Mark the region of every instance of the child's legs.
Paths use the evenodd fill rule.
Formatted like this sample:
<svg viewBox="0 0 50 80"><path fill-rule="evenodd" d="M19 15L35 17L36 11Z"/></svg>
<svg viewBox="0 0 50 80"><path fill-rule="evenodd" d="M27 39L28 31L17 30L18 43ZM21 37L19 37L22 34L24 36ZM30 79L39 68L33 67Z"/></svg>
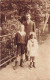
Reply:
<svg viewBox="0 0 50 80"><path fill-rule="evenodd" d="M33 68L34 67L35 69L35 57L32 57Z"/></svg>
<svg viewBox="0 0 50 80"><path fill-rule="evenodd" d="M32 57L30 57L30 65L29 65L31 69L32 67Z"/></svg>
<svg viewBox="0 0 50 80"><path fill-rule="evenodd" d="M15 66L13 67L14 69L15 70L18 64L18 56L20 53L20 49L21 51L20 45L17 45L17 50L15 62Z"/></svg>
<svg viewBox="0 0 50 80"><path fill-rule="evenodd" d="M21 59L23 59L23 56L25 52L25 45L23 44L21 44Z"/></svg>
<svg viewBox="0 0 50 80"><path fill-rule="evenodd" d="M33 55L32 60L32 62L35 62L35 57Z"/></svg>
<svg viewBox="0 0 50 80"><path fill-rule="evenodd" d="M32 66L33 65L34 67L34 61L35 57L31 56L30 59L30 66Z"/></svg>
<svg viewBox="0 0 50 80"><path fill-rule="evenodd" d="M30 62L34 62L35 58L36 57L32 56L30 58Z"/></svg>
<svg viewBox="0 0 50 80"><path fill-rule="evenodd" d="M23 54L25 53L24 50L24 46L25 45L21 44L21 53L20 62L20 66L23 67Z"/></svg>
<svg viewBox="0 0 50 80"><path fill-rule="evenodd" d="M32 57L30 57L30 62L32 62Z"/></svg>
<svg viewBox="0 0 50 80"><path fill-rule="evenodd" d="M17 50L16 57L16 61L18 61L18 55L19 55L21 50L21 46L19 45L17 45Z"/></svg>

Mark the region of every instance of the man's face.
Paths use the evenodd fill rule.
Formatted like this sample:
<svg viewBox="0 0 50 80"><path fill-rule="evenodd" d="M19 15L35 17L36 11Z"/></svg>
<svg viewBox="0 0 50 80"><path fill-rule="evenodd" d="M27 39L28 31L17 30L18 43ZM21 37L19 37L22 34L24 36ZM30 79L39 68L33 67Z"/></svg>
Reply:
<svg viewBox="0 0 50 80"><path fill-rule="evenodd" d="M26 14L26 19L29 20L31 19L31 17L29 13L27 16Z"/></svg>

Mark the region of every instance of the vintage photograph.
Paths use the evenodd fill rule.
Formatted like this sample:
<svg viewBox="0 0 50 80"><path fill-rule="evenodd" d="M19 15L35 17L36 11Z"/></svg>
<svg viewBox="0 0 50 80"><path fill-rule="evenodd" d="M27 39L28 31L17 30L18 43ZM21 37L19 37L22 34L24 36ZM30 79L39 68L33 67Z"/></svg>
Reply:
<svg viewBox="0 0 50 80"><path fill-rule="evenodd" d="M0 0L0 80L50 80L50 0Z"/></svg>

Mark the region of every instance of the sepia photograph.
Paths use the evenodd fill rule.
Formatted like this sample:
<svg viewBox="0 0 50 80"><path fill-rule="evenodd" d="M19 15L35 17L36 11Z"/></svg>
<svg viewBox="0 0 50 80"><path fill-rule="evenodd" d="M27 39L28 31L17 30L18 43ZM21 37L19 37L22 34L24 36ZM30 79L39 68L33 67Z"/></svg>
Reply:
<svg viewBox="0 0 50 80"><path fill-rule="evenodd" d="M50 0L0 0L0 80L50 80Z"/></svg>

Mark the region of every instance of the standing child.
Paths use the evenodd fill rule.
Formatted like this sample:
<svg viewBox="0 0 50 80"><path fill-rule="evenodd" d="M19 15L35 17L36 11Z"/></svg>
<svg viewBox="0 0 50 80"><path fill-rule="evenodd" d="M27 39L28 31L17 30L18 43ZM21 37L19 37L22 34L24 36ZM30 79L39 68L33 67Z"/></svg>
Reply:
<svg viewBox="0 0 50 80"><path fill-rule="evenodd" d="M30 32L30 39L28 40L27 49L30 56L30 68L32 68L32 65L35 69L35 57L37 56L38 50L38 42L37 41L35 32ZM32 64L33 62L33 66Z"/></svg>
<svg viewBox="0 0 50 80"><path fill-rule="evenodd" d="M24 25L22 23L20 29L16 34L15 36L15 40L17 47L17 51L15 63L14 69L16 69L18 60L17 59L19 54L21 53L20 62L20 66L23 67L23 55L25 52L26 40L26 34L24 30Z"/></svg>

